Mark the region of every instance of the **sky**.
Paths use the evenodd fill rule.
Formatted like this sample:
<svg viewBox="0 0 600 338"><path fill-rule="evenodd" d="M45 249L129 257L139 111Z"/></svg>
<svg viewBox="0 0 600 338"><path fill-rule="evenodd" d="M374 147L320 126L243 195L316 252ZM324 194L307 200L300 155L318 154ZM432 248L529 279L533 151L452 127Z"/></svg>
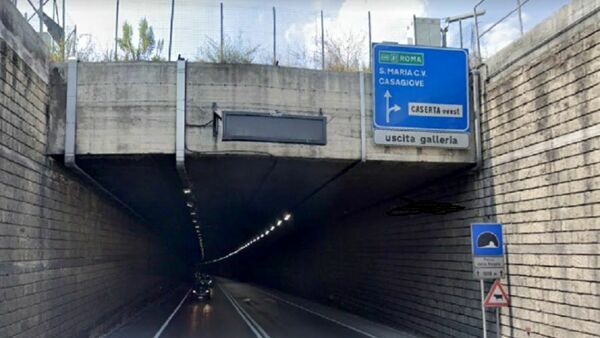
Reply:
<svg viewBox="0 0 600 338"><path fill-rule="evenodd" d="M300 66L315 60L310 57L320 53L320 11L323 10L325 35L338 40L348 39L350 35L365 46L362 58L366 61L368 57L368 11L371 11L371 30L373 42L390 41L405 43L413 35L412 16L442 18L473 12L474 0L277 0L223 0L225 37L234 43L258 48L257 57L259 62L270 62L273 54L273 7L276 7L276 23L277 59L284 65ZM175 0L173 39L173 58L179 54L193 60L201 55L208 40L220 41L220 1L196 0ZM114 48L116 0L66 0L67 27L77 26L77 31L84 41L91 41L99 51L106 51ZM141 17L146 17L154 29L157 38L166 41L162 55L167 56L171 0L119 0L119 28L126 21L135 25ZM482 56L489 56L520 36L518 16L512 15L484 36L482 40ZM528 30L566 4L569 0L520 0L525 3L522 14L524 30ZM516 7L517 0L486 0L481 7L487 11L481 18L480 32ZM459 47L460 39L458 23L449 25L448 46ZM473 19L463 22L463 38L465 49L471 47ZM34 12L26 0L17 0L20 11L30 15ZM56 1L60 10L62 0L49 0L44 11L51 16L52 1ZM37 27L35 17L30 21Z"/></svg>

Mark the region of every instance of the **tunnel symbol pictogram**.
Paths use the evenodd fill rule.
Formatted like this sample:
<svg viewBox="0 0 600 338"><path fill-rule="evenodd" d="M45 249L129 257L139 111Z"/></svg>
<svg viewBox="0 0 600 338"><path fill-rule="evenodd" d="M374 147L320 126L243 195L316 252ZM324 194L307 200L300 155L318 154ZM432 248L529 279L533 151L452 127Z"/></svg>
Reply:
<svg viewBox="0 0 600 338"><path fill-rule="evenodd" d="M477 242L477 246L480 248L498 248L499 246L499 241L497 237L494 233L490 232L482 232L478 237Z"/></svg>

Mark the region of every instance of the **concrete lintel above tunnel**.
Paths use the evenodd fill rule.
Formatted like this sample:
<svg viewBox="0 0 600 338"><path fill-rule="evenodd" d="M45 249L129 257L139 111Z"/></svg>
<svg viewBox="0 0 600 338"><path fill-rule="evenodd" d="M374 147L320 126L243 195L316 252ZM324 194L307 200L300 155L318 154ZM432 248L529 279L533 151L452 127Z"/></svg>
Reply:
<svg viewBox="0 0 600 338"><path fill-rule="evenodd" d="M358 73L347 73L258 65L231 65L196 63L188 63L186 79L186 146L189 153L205 154L224 153L252 153L282 157L339 160L360 160L363 134L366 160L430 163L448 163L469 165L475 162L475 141L471 134L468 149L453 149L379 146L373 142L371 84L369 73L365 77L365 115L364 134L361 125L360 77ZM129 63L79 63L77 86L77 153L92 155L171 154L175 153L176 68L174 62L133 62ZM218 133L215 138L213 124L215 110L310 116L324 116L326 120L326 145L291 144L271 142L222 142L222 124L217 123ZM52 126L49 137L48 154L61 155L64 150L64 93L60 84L66 77L64 64L53 64L51 71L52 82L56 84L50 110Z"/></svg>

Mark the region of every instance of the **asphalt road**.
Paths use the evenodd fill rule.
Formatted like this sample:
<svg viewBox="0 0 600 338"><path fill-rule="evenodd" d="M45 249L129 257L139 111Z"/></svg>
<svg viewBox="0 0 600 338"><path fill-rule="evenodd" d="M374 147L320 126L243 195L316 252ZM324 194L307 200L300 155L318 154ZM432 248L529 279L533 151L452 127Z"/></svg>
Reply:
<svg viewBox="0 0 600 338"><path fill-rule="evenodd" d="M341 337L345 338L386 337L416 337L347 313L275 291L229 280L217 279L212 299L206 302L199 302L189 297L189 290L184 288L178 290L159 302L145 310L131 322L117 330L107 337L113 338L132 337L177 338L181 337L230 338L272 338Z"/></svg>

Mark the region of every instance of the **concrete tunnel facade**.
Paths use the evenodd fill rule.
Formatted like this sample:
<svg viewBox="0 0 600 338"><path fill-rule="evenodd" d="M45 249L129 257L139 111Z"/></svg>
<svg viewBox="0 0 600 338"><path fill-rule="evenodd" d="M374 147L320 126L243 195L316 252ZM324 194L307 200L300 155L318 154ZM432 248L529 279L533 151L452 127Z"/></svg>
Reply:
<svg viewBox="0 0 600 338"><path fill-rule="evenodd" d="M239 254L208 267L214 273L294 294L423 336L444 337L477 337L481 335L479 284L472 276L469 224L476 222L504 223L508 273L502 280L511 297L510 307L500 311L501 337L594 337L600 330L600 279L598 261L598 120L600 116L598 80L599 2L574 1L486 62L483 79L482 165L474 170L476 151L409 147L383 147L373 143L371 88L366 80L365 128L361 124L359 74L252 65L186 64L185 164L202 231L206 258L222 257L282 216L284 212L294 211L291 226ZM76 159L81 168L142 217L134 215L63 165L68 70L65 64L49 64L41 40L8 1L2 0L0 16L0 303L0 337L101 336L129 319L147 304L177 286L201 258L181 178L175 165L177 72L176 63L79 63L77 70ZM218 109L326 116L327 144L323 146L249 142L223 142L212 133L214 102ZM496 325L489 311L489 327Z"/></svg>

